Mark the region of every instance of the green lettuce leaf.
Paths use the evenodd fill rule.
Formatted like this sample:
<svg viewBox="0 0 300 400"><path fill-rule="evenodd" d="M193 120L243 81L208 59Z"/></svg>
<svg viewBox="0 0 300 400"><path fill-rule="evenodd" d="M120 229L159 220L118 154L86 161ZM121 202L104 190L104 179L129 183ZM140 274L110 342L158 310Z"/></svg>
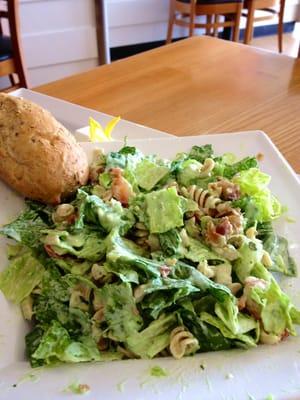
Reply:
<svg viewBox="0 0 300 400"><path fill-rule="evenodd" d="M188 296L192 293L199 292L200 289L192 285L190 281L186 280L175 279L167 278L156 278L145 284L141 285L138 289L140 296L144 296L140 304L142 309L148 309L150 314L152 318L156 319L162 311L166 308L176 304L179 300Z"/></svg>
<svg viewBox="0 0 300 400"><path fill-rule="evenodd" d="M262 172L257 168L252 168L240 172L233 177L233 182L239 185L243 195L250 195L253 201L259 212L257 218L259 222L267 221L276 218L280 216L282 212L282 208L280 204L276 198L272 195L270 191L267 187L270 181L270 176Z"/></svg>
<svg viewBox="0 0 300 400"><path fill-rule="evenodd" d="M221 303L216 303L215 308L215 313L219 318L227 329L229 329L232 334L237 336L242 335L255 329L256 335L256 341L258 341L259 335L259 326L258 322L251 317L245 314L239 312L236 300L234 297L228 298L223 302ZM238 339L242 341L244 340Z"/></svg>
<svg viewBox="0 0 300 400"><path fill-rule="evenodd" d="M200 319L208 324L213 326L218 329L225 338L235 340L235 344L240 347L247 348L256 347L258 340L258 336L257 332L259 328L258 322L256 322L252 319L251 321L247 315L240 314L238 318L238 322L240 327L240 333L233 333L224 323L221 319L205 312L200 314ZM243 330L251 328L251 326L254 331L255 338L247 332L243 334Z"/></svg>
<svg viewBox="0 0 300 400"><path fill-rule="evenodd" d="M177 316L173 313L174 314L160 316L158 319L150 323L147 328L130 336L127 341L127 347L134 353L142 358L152 358L162 351L169 345L170 341L170 334L172 330L176 327L177 320Z"/></svg>
<svg viewBox="0 0 300 400"><path fill-rule="evenodd" d="M107 247L106 262L107 270L119 276L122 281L125 282L139 283L140 280L146 281L152 278L160 277L160 268L163 263L143 257L143 250L132 241L121 238L117 231L113 231L106 240Z"/></svg>
<svg viewBox="0 0 300 400"><path fill-rule="evenodd" d="M231 291L225 286L214 282L208 278L195 268L184 263L180 261L173 267L172 266L171 272L169 275L170 278L187 280L194 286L199 289L205 294L210 294L219 301L222 302L226 300L227 298L232 296Z"/></svg>
<svg viewBox="0 0 300 400"><path fill-rule="evenodd" d="M172 188L164 189L156 191L149 193L145 196L147 208L147 212L149 219L149 227L151 233L163 233L168 231L174 228L179 227L183 225L183 211L181 207L180 197L178 195L175 188L173 186Z"/></svg>
<svg viewBox="0 0 300 400"><path fill-rule="evenodd" d="M123 283L119 284L107 284L100 289L93 290L98 303L99 303L103 306L104 312L104 318L107 324L107 328L112 336L118 341L125 342L128 337L140 330L143 321L137 310L131 287L131 285L127 283Z"/></svg>
<svg viewBox="0 0 300 400"><path fill-rule="evenodd" d="M232 202L232 206L235 208L240 208L246 221L245 222L245 230L250 227L254 226L257 224L257 220L260 219L260 212L255 202L251 196L244 196L240 199Z"/></svg>
<svg viewBox="0 0 300 400"><path fill-rule="evenodd" d="M217 254L212 250L208 248L205 244L189 236L188 241L188 247L181 247L180 252L180 258L184 258L197 263L201 262L205 260L211 265L215 265L227 263L228 265L228 261L224 258Z"/></svg>
<svg viewBox="0 0 300 400"><path fill-rule="evenodd" d="M137 166L135 170L135 176L138 186L147 191L151 190L170 172L169 168L165 166L161 166L147 159L143 159Z"/></svg>
<svg viewBox="0 0 300 400"><path fill-rule="evenodd" d="M17 304L21 303L22 300L31 294L32 290L40 283L43 277L45 270L43 266L32 254L30 250L29 250L19 256L15 256L10 262L9 266L0 274L0 290L2 291L6 298Z"/></svg>
<svg viewBox="0 0 300 400"><path fill-rule="evenodd" d="M181 242L181 239L179 234L177 230L176 229L172 229L172 230L162 233L158 235L160 244L162 250L164 255L168 257L174 256L179 250L179 246Z"/></svg>
<svg viewBox="0 0 300 400"><path fill-rule="evenodd" d="M297 266L294 259L290 256L289 251L288 241L284 238L276 234L273 229L271 222L266 222L257 224L257 238L262 239L264 249L269 253L274 264L269 268L271 271L280 272L288 276L297 276Z"/></svg>
<svg viewBox="0 0 300 400"><path fill-rule="evenodd" d="M206 158L211 158L213 155L213 149L211 144L205 144L207 145L199 146L193 146L189 154L189 158L196 160L202 163L204 162Z"/></svg>
<svg viewBox="0 0 300 400"><path fill-rule="evenodd" d="M258 163L255 157L245 157L245 158L233 164L226 164L224 165L222 175L227 178L230 179L238 173L241 173L242 171L246 171L252 168L256 168L258 167Z"/></svg>
<svg viewBox="0 0 300 400"><path fill-rule="evenodd" d="M295 308L292 304L288 296L284 293L282 291L273 277L270 281L268 286L264 289L257 287L252 288L250 295L251 299L259 305L261 309L261 318L264 329L267 333L281 336L286 330L293 335L297 335L293 323L293 319L296 315Z"/></svg>
<svg viewBox="0 0 300 400"><path fill-rule="evenodd" d="M256 239L249 239L243 236L243 241L241 245L238 250L240 254L240 258L233 262L234 270L239 280L243 283L248 276L252 275L253 267L258 263L260 263L263 255L263 246L260 240Z"/></svg>
<svg viewBox="0 0 300 400"><path fill-rule="evenodd" d="M72 234L66 231L56 229L43 231L45 235L42 240L45 245L51 248L52 251L59 255L64 255L69 254L77 257L80 259L85 259L93 262L101 260L104 256L106 251L106 247L105 240L99 232L85 228L78 232Z"/></svg>
<svg viewBox="0 0 300 400"><path fill-rule="evenodd" d="M86 224L93 224L93 226L97 226L105 232L109 233L113 228L118 227L123 235L133 226L135 221L134 217L128 209L123 208L119 201L111 200L110 204L106 204L102 199L95 195L89 195L85 192L79 189L76 196L75 204L79 212L79 217L75 223L74 228L78 230L83 228Z"/></svg>
<svg viewBox="0 0 300 400"><path fill-rule="evenodd" d="M189 159L187 160L182 162L182 163L177 173L177 179L179 184L185 186L185 187L189 186L195 182L199 177L200 172L202 167L201 163L193 159Z"/></svg>
<svg viewBox="0 0 300 400"><path fill-rule="evenodd" d="M43 360L36 360L31 357L32 355L38 347L45 332L45 329L38 325L36 325L25 337L26 355L30 361L30 363L33 368L38 367L43 365Z"/></svg>
<svg viewBox="0 0 300 400"><path fill-rule="evenodd" d="M43 230L47 229L48 225L43 221L36 211L27 209L20 214L17 219L1 228L0 229L0 234L4 235L21 243L32 249L41 247L41 243L40 240L43 235Z"/></svg>
<svg viewBox="0 0 300 400"><path fill-rule="evenodd" d="M197 339L199 343L200 348L200 352L225 350L233 347L234 343L229 339L224 336L216 327L201 320L202 319L193 312L185 310L183 310L180 313L182 320L184 324L189 330Z"/></svg>
<svg viewBox="0 0 300 400"><path fill-rule="evenodd" d="M144 156L143 155L139 150L134 147L126 146L125 146L117 152L109 152L106 158L106 169L108 170L112 168L119 168L124 169L129 168L133 168L142 160Z"/></svg>
<svg viewBox="0 0 300 400"><path fill-rule="evenodd" d="M89 261L83 261L81 260L79 261L70 257L66 257L62 258L58 258L54 259L55 264L65 271L63 272L70 273L76 275L85 275L91 269L92 265L93 264Z"/></svg>
<svg viewBox="0 0 300 400"><path fill-rule="evenodd" d="M41 338L35 351L31 355L32 362L42 362L43 364L50 365L59 362L68 362L72 363L92 361L99 361L121 359L122 355L117 352L110 352L100 353L93 339L86 337L82 337L80 341L73 341L65 328L56 321L53 321L51 325Z"/></svg>
<svg viewBox="0 0 300 400"><path fill-rule="evenodd" d="M40 289L40 294L35 296L34 300L33 309L36 320L43 326L48 326L53 320L57 320L69 333L73 338L81 336L83 334L88 335L91 331L91 323L89 313L81 310L82 309L74 308L69 306L71 293L76 283L72 283L70 279L67 279L59 273L57 269L53 268L47 270L39 287Z"/></svg>

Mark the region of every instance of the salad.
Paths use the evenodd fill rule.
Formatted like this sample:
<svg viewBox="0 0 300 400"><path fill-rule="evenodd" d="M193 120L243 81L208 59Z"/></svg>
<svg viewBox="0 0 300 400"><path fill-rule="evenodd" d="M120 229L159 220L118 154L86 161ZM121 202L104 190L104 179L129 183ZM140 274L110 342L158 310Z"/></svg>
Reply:
<svg viewBox="0 0 300 400"><path fill-rule="evenodd" d="M295 325L300 323L300 313L281 289L272 273L296 276L296 264L289 254L287 240L275 233L271 222L282 214L282 206L267 187L271 177L260 171L256 157L248 157L237 162L231 154L215 156L211 145L193 146L189 153L179 153L172 161L161 159L156 155L146 156L134 147L125 146L118 151L105 154L99 149L90 167L90 178L88 186L81 187L70 201L54 207L26 200L26 208L17 219L1 228L0 233L13 240L8 246L9 265L0 275L0 288L8 300L20 305L25 319L29 321L30 331L25 338L27 356L33 367L58 363L115 360L130 358L149 358L171 355L177 359L200 352L239 348L252 348L260 344L277 344L289 335L296 335Z"/></svg>

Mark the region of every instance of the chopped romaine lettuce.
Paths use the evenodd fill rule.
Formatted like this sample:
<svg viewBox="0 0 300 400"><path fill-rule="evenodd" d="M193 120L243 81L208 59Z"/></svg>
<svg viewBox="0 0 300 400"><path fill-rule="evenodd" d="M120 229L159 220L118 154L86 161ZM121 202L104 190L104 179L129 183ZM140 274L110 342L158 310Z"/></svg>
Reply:
<svg viewBox="0 0 300 400"><path fill-rule="evenodd" d="M145 196L147 208L147 212L149 219L149 227L151 233L163 233L177 227L183 226L183 211L181 207L180 197L178 195L175 188L171 187L172 188L164 189L160 190L149 193Z"/></svg>
<svg viewBox="0 0 300 400"><path fill-rule="evenodd" d="M246 171L252 168L256 168L258 165L257 161L255 157L247 157L233 164L225 164L224 167L222 174L225 177L230 179L238 173L241 173L242 171Z"/></svg>
<svg viewBox="0 0 300 400"><path fill-rule="evenodd" d="M293 323L293 317L295 309L287 295L283 292L273 277L269 284L264 288L257 286L252 288L250 295L251 299L260 306L260 314L264 330L269 334L272 334L280 336L284 335L286 331L295 336L296 332Z"/></svg>
<svg viewBox="0 0 300 400"><path fill-rule="evenodd" d="M160 233L159 236L159 240L161 248L163 253L168 257L174 256L178 252L181 241L180 235L176 229L171 229L171 230L164 233Z"/></svg>
<svg viewBox="0 0 300 400"><path fill-rule="evenodd" d="M246 278L252 274L253 267L258 263L260 263L263 256L263 246L261 242L257 239L250 239L243 237L241 245L238 250L240 254L240 258L237 259L234 263L234 270L238 278L242 282L244 282Z"/></svg>
<svg viewBox="0 0 300 400"><path fill-rule="evenodd" d="M268 252L272 260L272 265L270 266L270 270L283 273L288 276L297 276L297 271L296 264L293 258L290 256L288 246L288 241L284 238L278 235L273 231L272 226L264 224L262 227L262 225L258 228L258 232L263 241L264 250Z"/></svg>
<svg viewBox="0 0 300 400"><path fill-rule="evenodd" d="M181 314L180 314L183 322L198 340L201 352L226 350L234 346L234 342L229 339L222 334L220 330L213 325L205 322L197 315L192 311L182 310Z"/></svg>
<svg viewBox="0 0 300 400"><path fill-rule="evenodd" d="M24 252L15 256L10 262L9 266L0 274L0 289L7 298L17 304L21 303L23 299L30 295L33 289L39 284L43 277L45 270L42 264L33 255L30 250Z"/></svg>
<svg viewBox="0 0 300 400"><path fill-rule="evenodd" d="M187 187L188 186L192 185L199 177L202 166L203 165L199 162L193 159L188 159L182 163L178 172L177 173L177 179L180 185Z"/></svg>
<svg viewBox="0 0 300 400"><path fill-rule="evenodd" d="M260 222L267 221L276 218L281 215L282 211L282 207L276 198L272 195L270 191L267 187L271 179L269 175L263 173L257 168L250 168L250 169L242 171L237 174L233 177L233 182L237 183L240 187L241 193L245 195L252 196L252 199L259 212L257 219Z"/></svg>
<svg viewBox="0 0 300 400"><path fill-rule="evenodd" d="M168 167L164 166L157 165L157 164L147 159L143 159L137 166L135 170L135 176L138 186L143 189L147 191L151 191L170 171Z"/></svg>
<svg viewBox="0 0 300 400"><path fill-rule="evenodd" d="M41 238L43 234L43 230L47 229L48 225L42 220L36 211L27 209L14 221L6 225L0 229L0 233L30 248L37 248L41 246L40 238Z"/></svg>
<svg viewBox="0 0 300 400"><path fill-rule="evenodd" d="M152 358L162 351L169 345L170 341L170 334L172 330L176 326L177 318L176 314L172 313L172 314L160 316L158 319L150 323L147 328L141 331L134 334L128 338L127 343L128 348L138 356L145 358Z"/></svg>
<svg viewBox="0 0 300 400"><path fill-rule="evenodd" d="M118 341L124 342L133 334L139 331L142 325L142 319L136 307L135 302L130 284L125 282L120 284L107 284L101 289L94 290L94 295L99 305L100 303L103 310L103 318L107 325L107 329L110 335Z"/></svg>
<svg viewBox="0 0 300 400"><path fill-rule="evenodd" d="M196 160L202 163L204 162L206 158L212 157L213 153L213 149L211 144L205 144L207 145L199 146L193 146L189 154L189 158Z"/></svg>
<svg viewBox="0 0 300 400"><path fill-rule="evenodd" d="M99 232L86 229L76 233L72 234L66 231L56 230L44 230L45 236L42 240L45 245L46 250L51 254L53 253L56 255L60 256L68 254L78 257L80 259L84 259L95 262L100 260L104 257L106 249L105 241L102 235Z"/></svg>

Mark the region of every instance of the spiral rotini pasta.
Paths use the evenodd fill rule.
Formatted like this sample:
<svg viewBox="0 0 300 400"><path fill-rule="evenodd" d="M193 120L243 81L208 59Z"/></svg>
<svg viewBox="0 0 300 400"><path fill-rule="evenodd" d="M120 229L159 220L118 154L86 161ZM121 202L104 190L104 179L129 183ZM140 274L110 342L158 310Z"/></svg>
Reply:
<svg viewBox="0 0 300 400"><path fill-rule="evenodd" d="M194 335L183 326L179 326L172 330L170 337L170 352L175 359L179 359L186 355L192 354L199 348L199 344L197 339L193 336Z"/></svg>
<svg viewBox="0 0 300 400"><path fill-rule="evenodd" d="M55 224L64 224L70 222L68 221L72 221L72 217L75 213L75 209L73 205L69 204L60 204L52 214L52 219Z"/></svg>
<svg viewBox="0 0 300 400"><path fill-rule="evenodd" d="M132 234L134 237L137 244L144 247L148 247L149 230L147 228L142 222L137 222L134 226L134 228Z"/></svg>
<svg viewBox="0 0 300 400"><path fill-rule="evenodd" d="M111 189L107 189L100 185L95 185L93 189L93 194L98 196L99 197L105 202L107 202L111 200L113 196L112 194L112 190Z"/></svg>
<svg viewBox="0 0 300 400"><path fill-rule="evenodd" d="M196 186L197 185L193 185L187 188L183 187L181 188L181 192L184 197L189 198L193 200L198 204L200 208L205 209L215 209L218 205L222 203L221 199L213 195L211 195L209 191Z"/></svg>
<svg viewBox="0 0 300 400"><path fill-rule="evenodd" d="M205 160L201 169L199 177L202 178L210 176L211 173L215 166L215 163L213 159L209 158L205 159Z"/></svg>

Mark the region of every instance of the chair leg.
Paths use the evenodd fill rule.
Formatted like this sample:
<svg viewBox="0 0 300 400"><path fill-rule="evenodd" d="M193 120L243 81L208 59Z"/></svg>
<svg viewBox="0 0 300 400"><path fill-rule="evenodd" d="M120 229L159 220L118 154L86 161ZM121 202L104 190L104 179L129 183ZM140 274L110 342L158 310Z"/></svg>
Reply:
<svg viewBox="0 0 300 400"><path fill-rule="evenodd" d="M254 17L255 7L254 1L253 0L249 2L247 18L246 27L245 31L244 44L250 44L251 40L252 40L253 32Z"/></svg>
<svg viewBox="0 0 300 400"><path fill-rule="evenodd" d="M285 0L281 0L280 3L279 17L278 26L278 47L279 53L282 53L283 47L283 21L285 4Z"/></svg>
<svg viewBox="0 0 300 400"><path fill-rule="evenodd" d="M207 24L212 24L213 19L213 15L207 15L206 18ZM211 27L208 27L207 25L205 34L207 35L211 35Z"/></svg>
<svg viewBox="0 0 300 400"><path fill-rule="evenodd" d="M170 0L169 15L168 27L167 34L166 44L167 44L171 43L172 39L173 28L175 20L175 0Z"/></svg>
<svg viewBox="0 0 300 400"><path fill-rule="evenodd" d="M239 40L240 27L240 23L242 11L242 3L239 3L237 8L236 13L234 16L234 25L232 39L233 41L238 42Z"/></svg>
<svg viewBox="0 0 300 400"><path fill-rule="evenodd" d="M216 37L218 36L218 27L214 27L216 28L213 28L213 36ZM215 24L218 24L219 22L219 15L216 14L215 17Z"/></svg>
<svg viewBox="0 0 300 400"><path fill-rule="evenodd" d="M190 14L189 33L189 37L192 37L194 33L195 25L195 21L196 7L196 3L195 1L191 1L190 10Z"/></svg>
<svg viewBox="0 0 300 400"><path fill-rule="evenodd" d="M9 78L11 85L12 86L16 85L15 79L13 74L11 74L10 73Z"/></svg>

